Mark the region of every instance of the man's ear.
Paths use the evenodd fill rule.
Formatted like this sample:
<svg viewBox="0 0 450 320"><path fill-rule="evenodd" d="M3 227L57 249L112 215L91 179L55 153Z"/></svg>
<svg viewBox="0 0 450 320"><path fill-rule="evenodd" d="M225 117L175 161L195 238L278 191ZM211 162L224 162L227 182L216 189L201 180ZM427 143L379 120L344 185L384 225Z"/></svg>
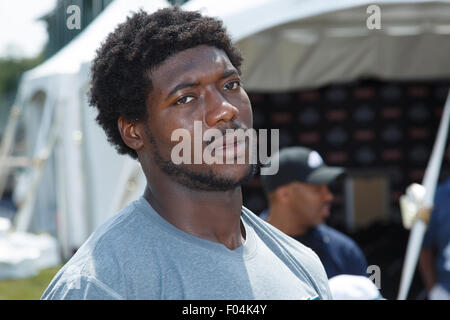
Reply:
<svg viewBox="0 0 450 320"><path fill-rule="evenodd" d="M117 123L120 134L125 144L133 150L137 151L143 148L144 144L144 139L143 141L144 136L142 126L138 121L132 120L128 120L120 116Z"/></svg>

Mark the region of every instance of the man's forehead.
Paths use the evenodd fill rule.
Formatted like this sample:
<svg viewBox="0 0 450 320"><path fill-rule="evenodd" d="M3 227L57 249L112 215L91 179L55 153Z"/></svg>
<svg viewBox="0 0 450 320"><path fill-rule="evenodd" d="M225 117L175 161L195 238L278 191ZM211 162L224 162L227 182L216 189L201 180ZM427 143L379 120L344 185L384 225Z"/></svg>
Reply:
<svg viewBox="0 0 450 320"><path fill-rule="evenodd" d="M187 49L179 52L168 58L154 69L151 73L152 82L160 83L164 85L180 81L182 78L193 79L202 76L207 76L214 73L219 73L235 69L225 52L223 50L210 46L201 45L196 47Z"/></svg>

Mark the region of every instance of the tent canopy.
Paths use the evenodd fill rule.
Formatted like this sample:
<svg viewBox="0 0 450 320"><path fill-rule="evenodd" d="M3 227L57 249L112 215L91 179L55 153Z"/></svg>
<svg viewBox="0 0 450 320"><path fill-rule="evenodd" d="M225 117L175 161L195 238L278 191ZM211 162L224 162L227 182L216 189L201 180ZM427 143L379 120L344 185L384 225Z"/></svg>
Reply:
<svg viewBox="0 0 450 320"><path fill-rule="evenodd" d="M373 77L392 80L429 79L449 78L450 74L450 65L447 61L450 50L450 1L406 1L402 0L368 1L357 0L339 1L250 0L245 2L237 0L223 1L191 0L183 7L187 10L199 10L207 15L220 18L243 53L244 61L242 68L244 82L246 89L256 91L279 91L315 87L331 83L347 82L363 77ZM380 29L369 29L367 22L372 13L367 7L374 4L380 8Z"/></svg>
<svg viewBox="0 0 450 320"><path fill-rule="evenodd" d="M142 8L149 12L155 11L159 8L168 7L168 2L164 0L154 0L150 1L140 0L115 0L100 13L98 17L89 24L86 29L53 56L42 64L26 73L25 79L43 78L41 77L63 73L75 73L79 71L80 65L84 62L91 61L94 57L96 50L106 38L106 36L116 28L118 24L124 22L129 14Z"/></svg>
<svg viewBox="0 0 450 320"><path fill-rule="evenodd" d="M225 1L191 0L182 7L186 10L199 10L204 14L222 19L233 39L239 46L244 56L243 79L247 89L257 91L280 91L298 88L314 87L333 82L351 81L360 77L376 77L395 80L448 78L450 74L450 64L446 63L446 52L450 52L450 0L435 1L425 0L381 0L377 1L359 0L302 0L233 0ZM115 0L78 36L47 61L24 74L22 81L29 83L25 87L29 89L34 82L39 87L43 87L43 79L59 74L73 74L79 71L81 65L92 60L99 45L112 30L131 12L142 8L150 12L169 5L166 0ZM381 30L371 30L367 27L368 7L374 4L380 7Z"/></svg>
<svg viewBox="0 0 450 320"><path fill-rule="evenodd" d="M78 73L83 63L89 63L94 57L96 51L109 33L112 32L119 23L124 22L131 12L139 10L141 8L149 12L157 11L156 10L170 5L166 0L154 0L150 1L140 0L115 0L104 9L95 20L93 20L81 33L49 59L36 67L24 73L22 77L18 96L19 104L25 99L30 99L36 92L40 90L44 92L54 91L59 82L57 75L74 75Z"/></svg>

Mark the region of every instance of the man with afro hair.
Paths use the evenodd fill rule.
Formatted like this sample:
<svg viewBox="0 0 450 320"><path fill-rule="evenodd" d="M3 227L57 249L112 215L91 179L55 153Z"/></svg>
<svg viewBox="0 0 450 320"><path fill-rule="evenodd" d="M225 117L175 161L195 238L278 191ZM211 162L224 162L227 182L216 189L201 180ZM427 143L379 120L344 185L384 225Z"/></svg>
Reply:
<svg viewBox="0 0 450 320"><path fill-rule="evenodd" d="M179 128L195 136L197 124L202 130L215 129L224 136L231 130L252 128L252 111L249 99L241 84L240 78L241 54L233 45L221 21L176 7L163 9L151 14L141 11L133 14L110 34L100 48L92 64L90 102L98 111L97 121L119 153L128 155L139 161L147 181L144 194L96 230L62 269L57 274L43 294L43 299L251 299L331 299L324 267L313 252L262 220L242 206L241 185L252 177L256 167L247 160L241 163L227 162L202 163L192 162L175 163L170 155L179 142L173 140L172 134ZM215 144L215 152L230 161L249 150L249 141L228 141ZM202 141L201 151L216 141Z"/></svg>

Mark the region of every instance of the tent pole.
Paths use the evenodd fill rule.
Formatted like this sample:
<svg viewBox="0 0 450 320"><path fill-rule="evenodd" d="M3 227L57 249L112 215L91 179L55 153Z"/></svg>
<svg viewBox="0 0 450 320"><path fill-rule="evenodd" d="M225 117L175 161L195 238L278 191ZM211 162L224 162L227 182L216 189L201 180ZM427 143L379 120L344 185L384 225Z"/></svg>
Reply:
<svg viewBox="0 0 450 320"><path fill-rule="evenodd" d="M34 205L38 186L47 162L53 152L54 146L58 136L58 130L55 119L54 121L53 119L46 145L42 148L35 159L33 159L32 174L32 178L23 202L19 205L19 209L15 219L16 231L27 232L31 222L33 205Z"/></svg>
<svg viewBox="0 0 450 320"><path fill-rule="evenodd" d="M450 117L450 91L449 91L434 146L422 183L425 189L425 196L422 204L416 215L416 219L411 230L404 262L398 296L398 300L406 300L414 274L426 229L430 213L433 206L435 191L438 180L442 162L445 146L447 140Z"/></svg>
<svg viewBox="0 0 450 320"><path fill-rule="evenodd" d="M20 114L21 114L22 109L21 105L13 105L11 109L4 135L0 147L0 199L2 198L6 185L8 177L11 167L7 163L8 157L12 150L12 145L15 135Z"/></svg>

